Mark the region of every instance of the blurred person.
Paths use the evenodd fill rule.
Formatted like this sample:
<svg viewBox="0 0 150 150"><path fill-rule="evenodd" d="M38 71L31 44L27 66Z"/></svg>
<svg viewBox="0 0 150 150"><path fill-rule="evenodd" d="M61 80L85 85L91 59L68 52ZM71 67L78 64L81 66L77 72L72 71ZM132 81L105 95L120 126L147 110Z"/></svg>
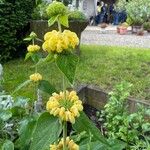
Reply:
<svg viewBox="0 0 150 150"><path fill-rule="evenodd" d="M102 6L101 10L101 14L100 23L102 23L106 22L107 18L108 9L107 6L108 8L107 3L106 5L103 1L102 3L102 4L101 8Z"/></svg>
<svg viewBox="0 0 150 150"><path fill-rule="evenodd" d="M100 2L97 2L97 6L96 15L96 19L95 17L96 24L99 24L100 23L101 13L101 6Z"/></svg>

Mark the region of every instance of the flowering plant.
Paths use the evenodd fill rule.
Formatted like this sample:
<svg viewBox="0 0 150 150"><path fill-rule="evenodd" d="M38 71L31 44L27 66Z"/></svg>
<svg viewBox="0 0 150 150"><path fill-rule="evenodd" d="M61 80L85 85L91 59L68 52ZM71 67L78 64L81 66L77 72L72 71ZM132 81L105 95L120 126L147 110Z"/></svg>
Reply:
<svg viewBox="0 0 150 150"><path fill-rule="evenodd" d="M50 97L46 104L46 111L48 112L38 111L37 106L42 103L38 94L38 99L34 102L34 106L38 117L38 121L34 127L30 137L32 140L29 144L29 150L79 150L85 150L90 149L95 150L100 148L105 149L111 148L112 146L108 144L107 140L102 136L100 132L84 113L83 110L83 106L82 102L79 98L74 90L70 91L67 90L66 84L67 80L73 88L76 67L78 63L78 56L73 53L75 47L79 44L79 40L76 33L66 30L62 31L61 25L68 27L68 20L67 9L62 3L58 2L52 2L47 9L48 14L52 17L48 20L49 26L57 22L58 26L58 31L54 30L46 33L44 36L44 41L40 40L34 32L31 33L29 37L25 39L30 41L33 43L27 47L27 53L25 59L26 60L30 58L34 61L35 74L30 75L29 80L24 83L21 87L28 84L35 84L36 89L38 92L41 91L47 92L50 96ZM38 66L43 65L48 62L50 63L54 62L54 64L59 69L62 76L62 88L60 92L50 83L44 79L40 73L38 73ZM68 129L68 125L71 125L71 130L74 130L76 134L71 134ZM42 42L42 47L35 44L36 39L37 40ZM46 57L40 56L45 52ZM18 87L15 92L20 89Z"/></svg>

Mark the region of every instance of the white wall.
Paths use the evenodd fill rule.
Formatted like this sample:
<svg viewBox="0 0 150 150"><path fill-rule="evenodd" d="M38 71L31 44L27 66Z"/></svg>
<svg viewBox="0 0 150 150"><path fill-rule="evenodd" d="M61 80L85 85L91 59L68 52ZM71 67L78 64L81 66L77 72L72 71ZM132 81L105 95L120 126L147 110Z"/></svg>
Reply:
<svg viewBox="0 0 150 150"><path fill-rule="evenodd" d="M96 12L96 0L84 0L81 2L82 4L81 8L82 6L82 10L88 18L92 16L95 16Z"/></svg>

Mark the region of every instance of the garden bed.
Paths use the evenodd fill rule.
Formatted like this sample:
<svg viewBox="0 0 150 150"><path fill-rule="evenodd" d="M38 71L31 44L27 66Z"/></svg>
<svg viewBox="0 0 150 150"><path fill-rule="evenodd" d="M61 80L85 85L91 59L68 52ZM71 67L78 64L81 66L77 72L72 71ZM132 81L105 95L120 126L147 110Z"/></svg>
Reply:
<svg viewBox="0 0 150 150"><path fill-rule="evenodd" d="M149 137L150 133L149 114L143 113L144 112L150 108L150 104L146 101L141 101L133 99L130 98L126 99L129 87L122 93L123 89L121 88L124 86L116 86L116 91L115 90L110 94L108 98L108 92L103 91L96 87L89 85L91 86L82 86L78 88L78 94L81 100L82 99L83 99L84 105L84 111L89 118L95 125L100 131L103 136L107 138L113 137L114 138L121 141L122 142L126 145L123 149L124 150L130 149L132 148L136 150L139 149L149 149L150 140ZM121 89L117 89L118 87ZM109 100L108 102L107 99ZM126 103L121 103L124 102ZM143 109L138 109L141 108Z"/></svg>
<svg viewBox="0 0 150 150"><path fill-rule="evenodd" d="M84 103L89 105L97 109L103 109L105 105L107 102L108 96L108 92L104 91L99 88L95 86L89 85L83 85L79 87L78 88L78 94L80 98L81 99L82 99ZM149 108L150 107L150 103L148 101L142 100L138 100L130 98L128 98L128 101L127 101L129 105L129 109L128 107L130 113L135 112L136 112L137 108L137 104L141 104L147 108Z"/></svg>

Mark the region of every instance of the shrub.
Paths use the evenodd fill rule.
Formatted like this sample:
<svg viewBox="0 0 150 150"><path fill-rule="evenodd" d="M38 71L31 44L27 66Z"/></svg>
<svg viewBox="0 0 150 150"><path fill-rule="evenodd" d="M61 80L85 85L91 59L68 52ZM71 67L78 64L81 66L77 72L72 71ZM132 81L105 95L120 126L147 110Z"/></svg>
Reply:
<svg viewBox="0 0 150 150"><path fill-rule="evenodd" d="M150 18L150 0L131 0L133 1L129 1L126 6L126 9L128 16L132 22L133 25L141 25Z"/></svg>
<svg viewBox="0 0 150 150"><path fill-rule="evenodd" d="M150 30L150 22L145 22L143 25L144 29L146 30Z"/></svg>
<svg viewBox="0 0 150 150"><path fill-rule="evenodd" d="M46 11L48 4L43 2L39 4L38 4L36 8L34 10L32 15L32 19L35 20L40 20L38 19L44 20L48 20L48 17Z"/></svg>
<svg viewBox="0 0 150 150"><path fill-rule="evenodd" d="M75 20L82 21L86 20L86 16L84 15L85 14L80 11L76 10L75 11L71 11L69 16L69 20Z"/></svg>
<svg viewBox="0 0 150 150"><path fill-rule="evenodd" d="M15 57L22 54L25 47L23 44L23 40L22 40L24 37L29 28L28 24L29 18L30 20L30 15L32 12L34 5L34 1L32 0L28 0L24 1L20 0L12 1L6 0L0 3L0 23L1 21L0 28L0 41L1 45L0 56L0 62L3 62L13 57Z"/></svg>
<svg viewBox="0 0 150 150"><path fill-rule="evenodd" d="M149 122L145 120L144 116L146 115L150 115L149 113L150 109L147 108L147 109L143 106L139 104L137 104L137 112L129 114L128 109L129 106L127 102L127 98L130 94L131 88L131 84L124 82L120 83L122 84L117 85L115 90L114 91L110 93L110 95L109 99L107 103L104 107L105 108L101 115L105 117L104 121L104 125L106 129L106 135L110 138L120 139L126 143L126 148L129 149L135 150L140 149L149 149L149 145L150 139L148 138L150 129L150 124Z"/></svg>
<svg viewBox="0 0 150 150"><path fill-rule="evenodd" d="M118 0L118 1L116 5L116 11L125 11L126 9L125 5L126 6L127 5L127 1L125 0Z"/></svg>

